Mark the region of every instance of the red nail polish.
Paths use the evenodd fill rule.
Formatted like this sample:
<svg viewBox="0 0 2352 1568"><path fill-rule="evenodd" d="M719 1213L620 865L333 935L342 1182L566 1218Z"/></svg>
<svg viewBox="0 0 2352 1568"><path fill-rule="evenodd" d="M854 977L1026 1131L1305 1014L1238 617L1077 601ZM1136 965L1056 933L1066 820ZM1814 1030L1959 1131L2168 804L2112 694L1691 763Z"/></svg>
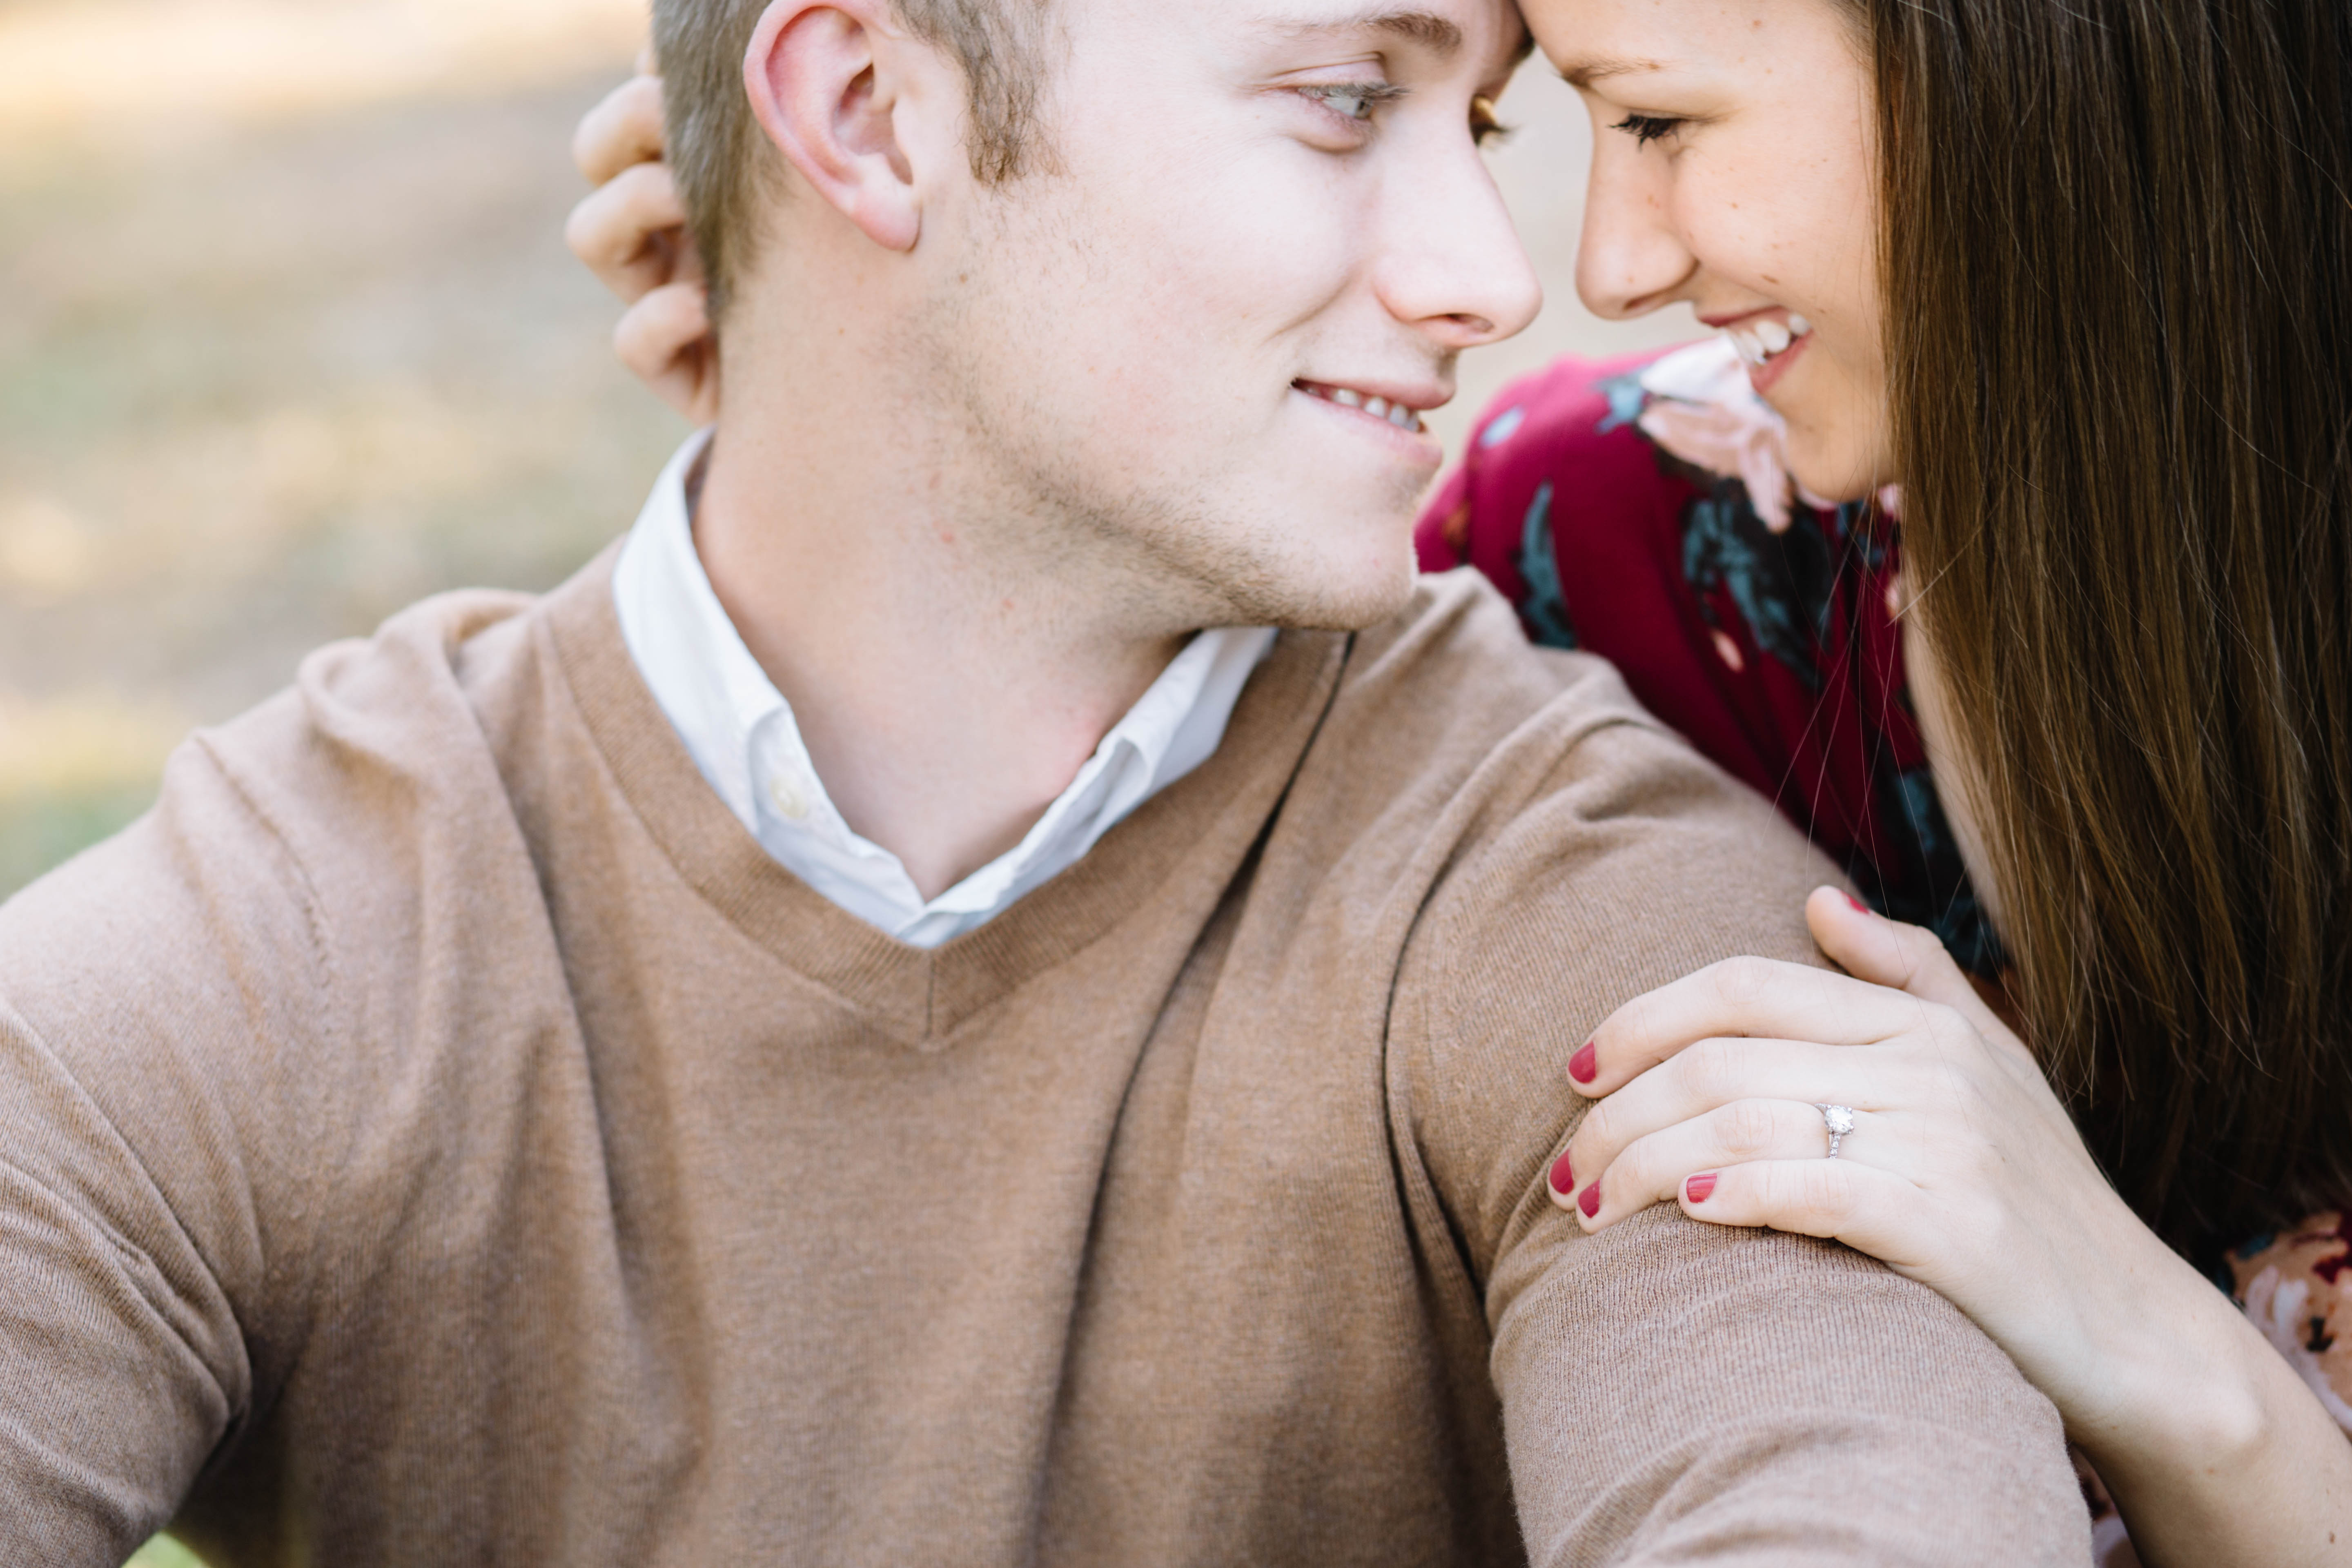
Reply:
<svg viewBox="0 0 2352 1568"><path fill-rule="evenodd" d="M1601 1196L1597 1183L1585 1189L1579 1198L1578 1206L1585 1217L1590 1218L1596 1216L1601 1203Z"/></svg>
<svg viewBox="0 0 2352 1568"><path fill-rule="evenodd" d="M1549 1179L1553 1192L1566 1197L1574 1192L1575 1186L1570 1152L1564 1151L1552 1166Z"/></svg>
<svg viewBox="0 0 2352 1568"><path fill-rule="evenodd" d="M1688 1177L1685 1187L1689 1201L1695 1204L1705 1202L1716 1188L1719 1173L1703 1173Z"/></svg>
<svg viewBox="0 0 2352 1568"><path fill-rule="evenodd" d="M1858 912L1867 915L1874 912L1867 905L1848 893L1845 897L1850 906Z"/></svg>
<svg viewBox="0 0 2352 1568"><path fill-rule="evenodd" d="M1597 1076L1597 1043L1589 1041L1572 1056L1569 1064L1569 1070L1572 1079L1579 1083L1591 1083Z"/></svg>

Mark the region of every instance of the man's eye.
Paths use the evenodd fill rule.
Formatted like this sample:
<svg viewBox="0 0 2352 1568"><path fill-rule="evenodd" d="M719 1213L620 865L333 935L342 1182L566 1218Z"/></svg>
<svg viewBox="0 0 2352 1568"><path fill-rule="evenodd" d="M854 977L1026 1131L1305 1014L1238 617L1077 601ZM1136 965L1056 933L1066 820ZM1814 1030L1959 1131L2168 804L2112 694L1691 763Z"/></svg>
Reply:
<svg viewBox="0 0 2352 1568"><path fill-rule="evenodd" d="M1404 89L1383 83L1359 83L1305 88L1300 91L1344 118L1360 122L1370 122L1378 107L1404 96Z"/></svg>
<svg viewBox="0 0 2352 1568"><path fill-rule="evenodd" d="M1685 122L1679 118L1631 114L1623 121L1612 126L1612 130L1634 135L1638 145L1644 145L1675 133Z"/></svg>

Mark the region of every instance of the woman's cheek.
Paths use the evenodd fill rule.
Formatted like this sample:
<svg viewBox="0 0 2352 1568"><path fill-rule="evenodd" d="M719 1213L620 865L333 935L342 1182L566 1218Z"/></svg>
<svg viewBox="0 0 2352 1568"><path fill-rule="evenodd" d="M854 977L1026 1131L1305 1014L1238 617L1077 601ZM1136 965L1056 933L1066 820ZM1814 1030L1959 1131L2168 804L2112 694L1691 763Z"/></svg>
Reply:
<svg viewBox="0 0 2352 1568"><path fill-rule="evenodd" d="M1889 483L1895 482L1883 376L1863 375L1822 329L1817 328L1816 341L1777 388L1771 400L1788 426L1787 449L1791 472L1805 489L1822 499L1840 502L1864 500Z"/></svg>

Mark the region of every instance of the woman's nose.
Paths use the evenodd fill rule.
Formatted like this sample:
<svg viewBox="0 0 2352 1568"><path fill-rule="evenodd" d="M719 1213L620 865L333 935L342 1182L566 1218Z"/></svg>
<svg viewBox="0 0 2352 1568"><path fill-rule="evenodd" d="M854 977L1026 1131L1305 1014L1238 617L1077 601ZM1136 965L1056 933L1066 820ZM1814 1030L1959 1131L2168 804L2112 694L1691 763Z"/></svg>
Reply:
<svg viewBox="0 0 2352 1568"><path fill-rule="evenodd" d="M1596 122L1596 140L1576 270L1577 289L1583 304L1596 315L1615 321L1643 314L1672 300L1696 269L1696 258L1674 224L1670 169L1657 153L1645 153Z"/></svg>

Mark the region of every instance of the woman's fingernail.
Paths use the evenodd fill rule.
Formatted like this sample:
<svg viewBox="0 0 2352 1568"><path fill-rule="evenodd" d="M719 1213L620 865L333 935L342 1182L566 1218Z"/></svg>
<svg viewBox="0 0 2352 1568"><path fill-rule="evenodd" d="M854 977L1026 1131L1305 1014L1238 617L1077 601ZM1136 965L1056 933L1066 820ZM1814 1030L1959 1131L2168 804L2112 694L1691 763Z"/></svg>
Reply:
<svg viewBox="0 0 2352 1568"><path fill-rule="evenodd" d="M1549 1173L1549 1184L1555 1193L1564 1197L1573 1194L1575 1187L1570 1152L1564 1151L1554 1163Z"/></svg>
<svg viewBox="0 0 2352 1568"><path fill-rule="evenodd" d="M1597 1076L1597 1043L1589 1041L1571 1057L1568 1068L1572 1079L1579 1083L1591 1083Z"/></svg>
<svg viewBox="0 0 2352 1568"><path fill-rule="evenodd" d="M1705 1173L1692 1175L1686 1179L1685 1190L1688 1200L1695 1204L1705 1202L1716 1188L1719 1173Z"/></svg>
<svg viewBox="0 0 2352 1568"><path fill-rule="evenodd" d="M1858 912L1867 915L1874 912L1865 903L1850 894L1845 894L1845 898L1850 906Z"/></svg>
<svg viewBox="0 0 2352 1568"><path fill-rule="evenodd" d="M1596 1216L1601 1203L1601 1196L1597 1182L1585 1189L1579 1198L1578 1206L1585 1217L1590 1218Z"/></svg>

